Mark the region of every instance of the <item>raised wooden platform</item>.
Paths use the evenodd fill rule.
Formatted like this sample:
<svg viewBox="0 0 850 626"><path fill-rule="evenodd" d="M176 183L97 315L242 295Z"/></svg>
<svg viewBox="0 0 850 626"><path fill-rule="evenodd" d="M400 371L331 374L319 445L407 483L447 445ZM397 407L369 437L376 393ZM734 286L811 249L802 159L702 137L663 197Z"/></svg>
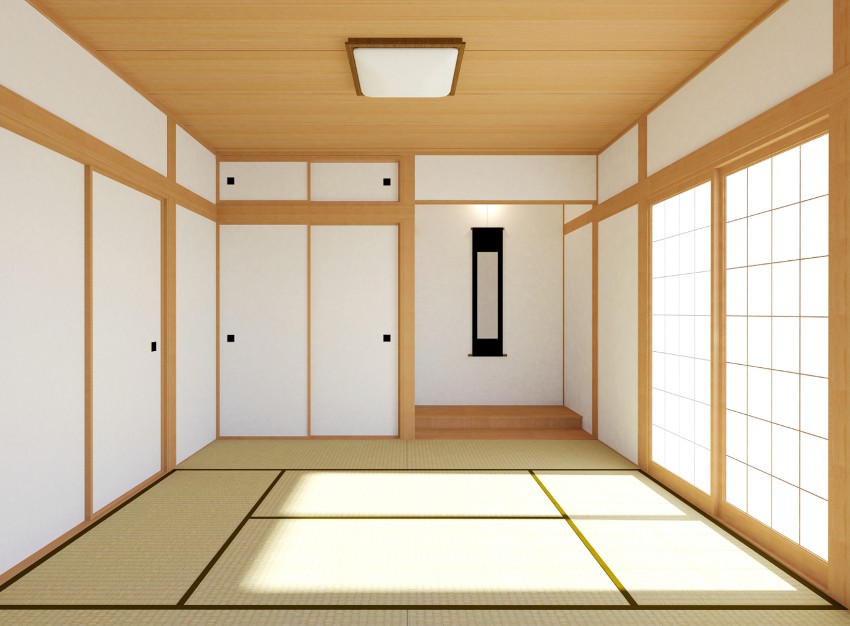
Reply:
<svg viewBox="0 0 850 626"><path fill-rule="evenodd" d="M593 437L581 429L582 416L563 406L484 406L450 405L428 406L416 406L416 438L421 439L589 439Z"/></svg>

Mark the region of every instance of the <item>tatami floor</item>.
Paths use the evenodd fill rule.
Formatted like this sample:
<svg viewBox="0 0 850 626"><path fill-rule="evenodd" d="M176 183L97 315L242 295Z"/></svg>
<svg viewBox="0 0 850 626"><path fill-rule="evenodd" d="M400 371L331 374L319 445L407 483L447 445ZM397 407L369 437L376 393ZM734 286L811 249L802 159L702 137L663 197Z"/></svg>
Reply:
<svg viewBox="0 0 850 626"><path fill-rule="evenodd" d="M352 441L224 440L211 444L121 508L0 589L0 622L14 624L471 624L850 624L850 615L662 488L613 451L595 441Z"/></svg>

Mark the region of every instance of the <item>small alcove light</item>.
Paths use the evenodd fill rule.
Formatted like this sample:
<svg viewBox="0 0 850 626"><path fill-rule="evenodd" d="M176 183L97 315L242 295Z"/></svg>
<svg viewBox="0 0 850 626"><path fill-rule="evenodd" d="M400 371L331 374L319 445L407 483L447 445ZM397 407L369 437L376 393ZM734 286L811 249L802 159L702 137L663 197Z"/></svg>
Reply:
<svg viewBox="0 0 850 626"><path fill-rule="evenodd" d="M436 98L455 94L465 42L459 38L432 39L410 38L399 39L391 38L353 38L345 42L357 95L380 98Z"/></svg>

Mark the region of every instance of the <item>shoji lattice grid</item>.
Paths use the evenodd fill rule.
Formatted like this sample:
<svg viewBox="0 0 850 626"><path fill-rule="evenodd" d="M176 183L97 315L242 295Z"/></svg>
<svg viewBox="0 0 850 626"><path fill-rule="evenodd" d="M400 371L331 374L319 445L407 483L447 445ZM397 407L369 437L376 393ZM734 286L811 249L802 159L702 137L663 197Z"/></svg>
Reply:
<svg viewBox="0 0 850 626"><path fill-rule="evenodd" d="M827 556L828 516L828 253L829 217L828 178L828 136L823 136L731 175L726 178L726 301L726 501L826 560Z"/></svg>
<svg viewBox="0 0 850 626"><path fill-rule="evenodd" d="M707 493L711 487L711 367L711 183L706 183L652 207L652 322L653 368L652 423L652 460Z"/></svg>

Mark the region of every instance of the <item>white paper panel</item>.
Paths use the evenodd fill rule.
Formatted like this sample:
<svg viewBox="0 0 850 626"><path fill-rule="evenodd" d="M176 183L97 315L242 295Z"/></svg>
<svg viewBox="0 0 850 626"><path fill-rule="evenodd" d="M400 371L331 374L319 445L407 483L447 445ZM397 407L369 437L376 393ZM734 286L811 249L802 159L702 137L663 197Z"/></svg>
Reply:
<svg viewBox="0 0 850 626"><path fill-rule="evenodd" d="M176 454L178 463L215 439L216 433L216 239L217 228L214 222L183 207L177 206L176 255L177 358L176 389Z"/></svg>
<svg viewBox="0 0 850 626"><path fill-rule="evenodd" d="M396 226L312 226L311 231L311 433L317 435L398 435L398 235ZM384 341L384 335L390 335L390 341Z"/></svg>
<svg viewBox="0 0 850 626"><path fill-rule="evenodd" d="M94 509L99 510L161 469L161 270L160 241L161 202L101 175L93 174L93 462ZM152 342L157 342L156 352L152 351Z"/></svg>
<svg viewBox="0 0 850 626"><path fill-rule="evenodd" d="M307 226L220 226L220 334L221 372L220 435L225 436L305 436L307 431ZM234 342L227 342L227 335L234 335Z"/></svg>

